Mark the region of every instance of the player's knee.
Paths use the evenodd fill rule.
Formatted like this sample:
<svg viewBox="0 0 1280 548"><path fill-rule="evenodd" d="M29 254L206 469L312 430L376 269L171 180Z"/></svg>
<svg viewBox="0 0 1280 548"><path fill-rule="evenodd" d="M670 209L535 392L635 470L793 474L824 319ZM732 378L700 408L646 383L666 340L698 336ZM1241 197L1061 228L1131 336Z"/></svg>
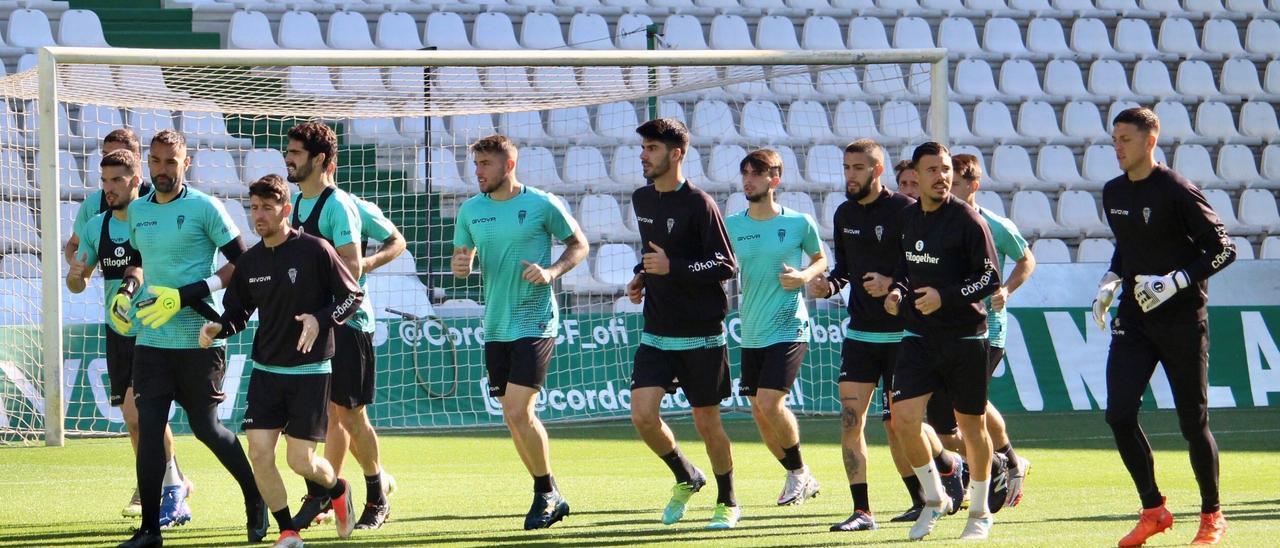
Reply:
<svg viewBox="0 0 1280 548"><path fill-rule="evenodd" d="M1106 412L1105 418L1109 426L1116 432L1125 432L1130 431L1138 427L1136 412L1131 412L1109 407Z"/></svg>
<svg viewBox="0 0 1280 548"><path fill-rule="evenodd" d="M785 394L773 392L761 392L757 397L757 407L762 411L771 416L781 415L785 410Z"/></svg>
<svg viewBox="0 0 1280 548"><path fill-rule="evenodd" d="M272 465L275 459L275 451L271 448L253 445L248 446L248 457L254 468L257 469Z"/></svg>
<svg viewBox="0 0 1280 548"><path fill-rule="evenodd" d="M1179 424L1181 432L1186 440L1191 441L1203 438L1204 434L1207 430L1208 421L1207 416L1207 411L1201 410L1192 410L1191 412L1183 413L1179 412Z"/></svg>
<svg viewBox="0 0 1280 548"><path fill-rule="evenodd" d="M512 406L510 407L504 407L503 412L504 421L510 427L516 427L526 425L532 422L533 416L526 407L518 406Z"/></svg>
<svg viewBox="0 0 1280 548"><path fill-rule="evenodd" d="M890 417L886 417L881 421L887 436L891 439L896 435L896 428L895 423L892 416L888 416Z"/></svg>
<svg viewBox="0 0 1280 548"><path fill-rule="evenodd" d="M661 421L660 416L657 410L645 410L639 409L633 406L631 410L631 420L634 426L639 430L648 430L660 428Z"/></svg>
<svg viewBox="0 0 1280 548"><path fill-rule="evenodd" d="M310 475L313 469L313 458L312 454L305 452L296 452L290 451L287 455L286 461L291 470L296 474L304 476Z"/></svg>
<svg viewBox="0 0 1280 548"><path fill-rule="evenodd" d="M844 431L849 432L855 432L857 436L861 436L861 432L864 426L865 419L860 412L860 410L847 406L843 406L841 412L841 426Z"/></svg>

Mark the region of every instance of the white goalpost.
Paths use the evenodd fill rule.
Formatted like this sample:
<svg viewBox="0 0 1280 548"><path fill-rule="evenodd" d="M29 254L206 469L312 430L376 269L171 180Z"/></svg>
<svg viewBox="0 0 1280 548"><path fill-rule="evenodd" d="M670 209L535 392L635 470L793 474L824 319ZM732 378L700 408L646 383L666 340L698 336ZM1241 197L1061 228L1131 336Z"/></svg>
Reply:
<svg viewBox="0 0 1280 548"><path fill-rule="evenodd" d="M367 293L376 308L377 396L369 415L379 429L427 429L499 425L497 407L484 392L482 289L477 273L460 281L448 274L455 212L459 203L477 192L466 146L489 133L506 133L521 148L517 178L560 196L591 240L589 259L555 286L563 321L550 374L538 404L545 421L599 420L627 416L630 363L643 321L636 308L621 298L639 246L629 203L631 191L642 185L635 125L655 115L682 118L694 136L685 174L718 200L726 214L745 207L737 171L743 153L762 146L779 150L786 164L780 197L784 206L814 214L829 249L831 213L843 198L842 145L867 136L885 143L891 165L923 140L948 141L947 60L944 49L855 51L576 51L355 51L157 50L53 47L40 50L38 69L0 79L0 400L0 445L63 445L66 436L119 435L125 431L118 410L107 405L101 273L82 294L68 293L62 251L82 202L96 189L102 136L126 126L139 135L145 155L152 134L170 127L186 134L192 164L186 183L224 201L248 246L258 241L244 216L248 183L269 172L283 175L285 132L300 120L323 120L339 134L337 186L380 207L410 242L407 254L369 275ZM846 315L841 297L809 303L816 329L810 353L788 403L798 413L838 412L835 384ZM227 345L226 401L218 417L237 428L243 412L252 326ZM738 284L730 281L730 349L735 378ZM664 400L663 412L682 412L688 404L680 394ZM745 409L745 397L725 400L725 408ZM186 431L181 413L174 428ZM894 187L891 168L883 180Z"/></svg>

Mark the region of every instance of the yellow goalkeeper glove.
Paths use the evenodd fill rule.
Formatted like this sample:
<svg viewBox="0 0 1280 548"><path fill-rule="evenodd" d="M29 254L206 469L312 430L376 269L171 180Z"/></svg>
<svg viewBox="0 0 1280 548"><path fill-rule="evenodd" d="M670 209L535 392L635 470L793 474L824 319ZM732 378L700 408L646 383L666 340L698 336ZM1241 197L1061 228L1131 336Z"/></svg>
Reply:
<svg viewBox="0 0 1280 548"><path fill-rule="evenodd" d="M178 289L159 286L151 286L148 291L155 297L139 303L137 318L146 326L152 328L159 328L169 321L179 312L182 307L181 297Z"/></svg>
<svg viewBox="0 0 1280 548"><path fill-rule="evenodd" d="M108 302L108 319L117 332L124 334L130 333L133 328L131 314L133 306L132 300L141 284L137 277L130 276L123 279L116 293Z"/></svg>

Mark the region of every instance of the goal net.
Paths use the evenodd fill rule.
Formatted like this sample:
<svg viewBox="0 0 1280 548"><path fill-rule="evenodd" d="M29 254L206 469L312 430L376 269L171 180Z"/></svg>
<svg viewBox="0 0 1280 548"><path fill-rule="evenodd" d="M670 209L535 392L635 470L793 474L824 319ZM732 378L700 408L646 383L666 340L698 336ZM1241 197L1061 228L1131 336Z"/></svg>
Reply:
<svg viewBox="0 0 1280 548"><path fill-rule="evenodd" d="M518 180L558 195L590 240L589 258L554 284L563 320L550 372L537 404L544 420L555 422L627 417L631 363L643 323L640 313L621 295L640 253L630 194L643 184L636 127L652 116L679 118L690 128L693 142L684 166L688 179L714 196L726 215L746 208L737 165L748 151L764 146L780 152L786 166L778 196L782 204L817 219L830 257L832 212L843 199L842 147L853 139L872 136L885 145L890 166L923 140L946 136L945 59L938 50L874 52L323 52L179 52L55 48L45 52L43 72L28 71L0 81L0 330L0 431L5 441L61 443L61 436L116 435L125 432L119 409L110 406L104 335L103 281L99 272L79 295L65 289L62 249L83 206L96 213L102 138L115 128L131 128L141 140L144 158L153 134L167 128L185 134L192 163L185 182L222 200L248 246L258 241L246 217L247 185L266 173L283 174L288 129L300 121L322 120L339 134L337 186L380 207L408 240L408 252L367 276L367 295L376 311L377 392L369 413L379 430L501 425L500 406L489 396L483 358L485 297L479 274L456 280L449 271L455 216L460 203L478 191L467 145L493 132L509 136L519 147ZM834 413L840 408L835 385L846 317L841 297L809 303L815 326L809 354L788 403L796 413ZM230 340L221 419L238 429L250 373L251 328ZM744 412L750 403L737 395L739 287L729 282L732 310L726 323L735 388L724 409ZM679 393L663 401L663 412L686 412L689 402ZM174 411L174 427L186 431L182 410ZM892 170L882 180L893 188Z"/></svg>

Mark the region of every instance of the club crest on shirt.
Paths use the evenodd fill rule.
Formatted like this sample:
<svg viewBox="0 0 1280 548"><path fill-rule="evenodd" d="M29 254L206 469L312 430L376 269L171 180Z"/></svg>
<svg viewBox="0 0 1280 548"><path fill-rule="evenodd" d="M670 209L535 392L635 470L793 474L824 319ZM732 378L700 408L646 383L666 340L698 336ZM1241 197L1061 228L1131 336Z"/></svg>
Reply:
<svg viewBox="0 0 1280 548"><path fill-rule="evenodd" d="M666 224L668 235L672 232L673 227L675 223L675 219L673 218L669 218L666 220Z"/></svg>
<svg viewBox="0 0 1280 548"><path fill-rule="evenodd" d="M780 243L784 241L787 232L785 228L780 228L777 232L778 239Z"/></svg>
<svg viewBox="0 0 1280 548"><path fill-rule="evenodd" d="M877 225L874 230L877 240L878 241L882 241L883 231L884 233L884 227L881 225Z"/></svg>
<svg viewBox="0 0 1280 548"><path fill-rule="evenodd" d="M527 216L527 210L523 209L519 210L517 215L519 224L523 224Z"/></svg>
<svg viewBox="0 0 1280 548"><path fill-rule="evenodd" d="M296 282L298 272L297 268L291 268L287 271L291 284L295 284Z"/></svg>
<svg viewBox="0 0 1280 548"><path fill-rule="evenodd" d="M1151 208L1146 207L1142 210L1144 221L1144 223L1149 224L1150 217L1151 213Z"/></svg>
<svg viewBox="0 0 1280 548"><path fill-rule="evenodd" d="M178 215L176 220L178 229L180 230L185 222L185 215Z"/></svg>

